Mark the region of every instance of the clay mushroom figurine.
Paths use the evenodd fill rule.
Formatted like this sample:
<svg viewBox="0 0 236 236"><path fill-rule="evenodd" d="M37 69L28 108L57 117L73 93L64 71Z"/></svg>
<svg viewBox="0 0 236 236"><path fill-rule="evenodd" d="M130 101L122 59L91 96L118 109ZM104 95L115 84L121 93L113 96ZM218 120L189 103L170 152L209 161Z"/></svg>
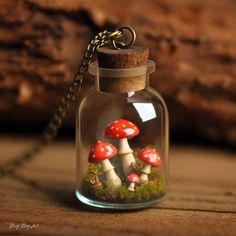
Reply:
<svg viewBox="0 0 236 236"><path fill-rule="evenodd" d="M150 147L147 147L138 152L138 158L144 162L146 163L142 169L141 168L141 173L140 178L141 182L148 182L148 176L151 172L151 166L160 166L161 162L160 156L156 150Z"/></svg>
<svg viewBox="0 0 236 236"><path fill-rule="evenodd" d="M133 155L133 151L130 147L127 138L132 138L139 134L139 130L137 126L131 122L127 120L123 119L119 119L114 121L107 126L105 130L105 135L110 138L119 140L119 146L118 153L121 157L121 161L124 174L126 176L131 173L132 170L131 165L132 163L136 163L135 159Z"/></svg>
<svg viewBox="0 0 236 236"><path fill-rule="evenodd" d="M112 165L108 159L113 157L117 154L117 150L112 144L105 142L97 141L97 142L91 150L89 154L89 162L92 163L97 163L101 162L102 166L103 174L104 172L107 181L111 181L115 189L119 188L122 184L121 180L120 179L117 175L114 170L114 166Z"/></svg>
<svg viewBox="0 0 236 236"><path fill-rule="evenodd" d="M131 192L135 191L134 186L135 188L135 184L139 184L140 183L140 179L138 175L134 173L132 173L128 175L126 179L128 183L130 183L127 189L130 191L133 191Z"/></svg>

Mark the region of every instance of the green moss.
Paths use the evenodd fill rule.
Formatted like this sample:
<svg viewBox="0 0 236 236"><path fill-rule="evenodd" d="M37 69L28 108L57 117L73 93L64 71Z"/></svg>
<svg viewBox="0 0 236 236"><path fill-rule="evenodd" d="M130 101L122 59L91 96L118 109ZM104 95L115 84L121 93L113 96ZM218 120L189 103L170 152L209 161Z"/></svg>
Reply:
<svg viewBox="0 0 236 236"><path fill-rule="evenodd" d="M97 164L91 163L93 164L89 164L88 170L85 180L90 183L95 181L96 176L98 176L102 174L101 168L101 164Z"/></svg>
<svg viewBox="0 0 236 236"><path fill-rule="evenodd" d="M82 188L85 194L89 197L100 201L104 201L114 203L135 203L148 201L153 200L160 197L164 194L166 190L166 186L161 169L157 167L152 167L151 174L148 176L149 180L147 183L143 183L135 186L135 190L136 191L132 192L128 190L123 177L119 175L123 183L123 185L117 189L115 189L111 181L103 181L103 187L99 189L95 190L91 188L91 180L93 181L95 177L102 174L101 165L95 164L89 164L88 172L82 185ZM140 174L140 166L142 166L142 162L134 155L138 165L133 171L138 174ZM117 170L116 172L118 175L119 173Z"/></svg>
<svg viewBox="0 0 236 236"><path fill-rule="evenodd" d="M160 176L157 171L153 174L151 181L150 179L149 182L145 183L141 183L140 185L136 185L134 193L128 190L126 185L122 185L120 188L116 189L114 187L112 183L113 182L107 182L105 186L104 187L93 192L89 192L89 196L96 199L97 200L115 203L134 203L143 202L156 199L164 194L166 190L166 185L165 183Z"/></svg>
<svg viewBox="0 0 236 236"><path fill-rule="evenodd" d="M117 191L117 196L121 197L119 198L123 200L125 199L128 199L130 194L130 192L125 185L122 185Z"/></svg>
<svg viewBox="0 0 236 236"><path fill-rule="evenodd" d="M98 190L94 193L94 196L98 199L102 200L106 200L107 196L106 197L107 193L107 189L103 188L102 188Z"/></svg>

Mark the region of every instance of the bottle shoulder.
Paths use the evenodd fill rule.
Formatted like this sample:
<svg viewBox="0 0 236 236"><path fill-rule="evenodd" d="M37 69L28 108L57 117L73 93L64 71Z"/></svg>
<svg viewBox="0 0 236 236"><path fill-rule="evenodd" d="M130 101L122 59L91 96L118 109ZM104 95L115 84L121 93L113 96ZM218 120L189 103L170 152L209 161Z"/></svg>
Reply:
<svg viewBox="0 0 236 236"><path fill-rule="evenodd" d="M150 88L149 86L144 89L139 91L126 93L106 93L98 91L95 87L91 87L91 88L87 90L81 98L78 104L79 107L83 105L88 106L99 106L100 102L102 104L110 105L115 104L121 104L128 103L126 104L137 103L141 104L148 103L152 103L159 104L167 113L167 107L165 102L163 98L160 93L151 87Z"/></svg>
<svg viewBox="0 0 236 236"><path fill-rule="evenodd" d="M156 90L153 88L149 86L146 88L146 90L153 98L157 100L166 107L167 110L167 106L165 101L161 94Z"/></svg>
<svg viewBox="0 0 236 236"><path fill-rule="evenodd" d="M153 88L152 87L148 87L147 89L149 93L153 95L159 102L162 106L164 111L166 114L167 120L169 116L169 114L166 102L165 101L161 94Z"/></svg>

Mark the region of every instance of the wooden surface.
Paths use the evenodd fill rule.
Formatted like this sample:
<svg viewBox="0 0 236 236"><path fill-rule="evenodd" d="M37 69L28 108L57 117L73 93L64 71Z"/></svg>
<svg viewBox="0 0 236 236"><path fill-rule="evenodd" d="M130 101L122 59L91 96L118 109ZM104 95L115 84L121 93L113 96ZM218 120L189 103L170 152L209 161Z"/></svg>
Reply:
<svg viewBox="0 0 236 236"><path fill-rule="evenodd" d="M0 180L0 235L73 235L88 236L92 235L115 236L125 235L136 236L151 235L155 236L162 235L236 235L236 162L235 153L224 150L195 146L173 146L171 150L170 181L171 187L168 199L164 203L145 210L120 212L104 211L86 208L77 201L74 194L75 178L75 153L73 141L58 141L46 149L34 160L16 173L14 177L8 177ZM7 137L0 137L1 163L28 147L32 141L27 139ZM13 228L13 224L22 226L22 229ZM28 230L27 227L35 224L34 228Z"/></svg>

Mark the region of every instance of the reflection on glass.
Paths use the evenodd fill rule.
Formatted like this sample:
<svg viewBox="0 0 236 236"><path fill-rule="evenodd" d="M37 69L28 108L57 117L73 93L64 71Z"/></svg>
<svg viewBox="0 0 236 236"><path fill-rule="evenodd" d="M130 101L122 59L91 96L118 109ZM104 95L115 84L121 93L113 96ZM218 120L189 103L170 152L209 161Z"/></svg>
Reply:
<svg viewBox="0 0 236 236"><path fill-rule="evenodd" d="M145 122L150 120L156 118L156 114L155 109L152 103L133 103L133 105L138 113L142 121Z"/></svg>

